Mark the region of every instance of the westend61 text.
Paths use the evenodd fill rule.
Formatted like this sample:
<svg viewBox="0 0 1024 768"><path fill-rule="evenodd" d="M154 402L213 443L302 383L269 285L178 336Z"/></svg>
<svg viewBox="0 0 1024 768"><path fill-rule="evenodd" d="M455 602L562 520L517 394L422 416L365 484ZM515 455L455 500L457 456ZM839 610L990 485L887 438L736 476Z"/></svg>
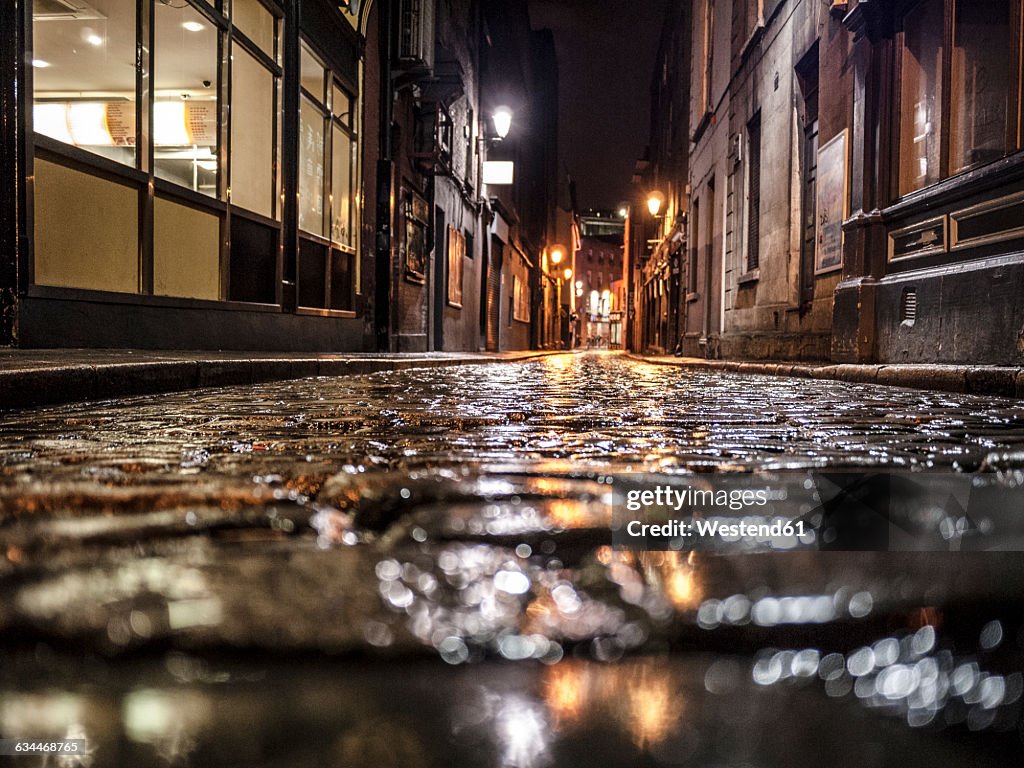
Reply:
<svg viewBox="0 0 1024 768"><path fill-rule="evenodd" d="M688 487L680 490L667 486L658 486L652 490L630 490L626 497L626 508L630 511L637 511L648 506L669 507L678 511L688 506L708 508L712 507L727 508L735 511L750 506L765 506L768 501L768 495L766 490L735 489L731 490L699 490Z"/></svg>
<svg viewBox="0 0 1024 768"><path fill-rule="evenodd" d="M719 537L725 539L803 537L808 530L804 521L776 520L770 523L750 523L746 522L730 523L697 519L691 522L672 520L658 524L650 524L632 520L626 527L626 532L631 537L637 538L644 537L683 538L695 536L702 537Z"/></svg>

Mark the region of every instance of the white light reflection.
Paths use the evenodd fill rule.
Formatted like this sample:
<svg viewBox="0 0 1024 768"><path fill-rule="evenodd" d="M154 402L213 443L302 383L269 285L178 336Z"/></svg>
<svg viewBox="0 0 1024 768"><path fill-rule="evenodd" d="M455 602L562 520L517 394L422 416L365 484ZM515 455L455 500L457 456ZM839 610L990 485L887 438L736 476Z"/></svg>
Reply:
<svg viewBox="0 0 1024 768"><path fill-rule="evenodd" d="M547 737L549 731L543 706L537 702L513 694L502 697L497 703L495 710L495 731L502 750L502 766L509 768L537 768L551 764L551 759Z"/></svg>
<svg viewBox="0 0 1024 768"><path fill-rule="evenodd" d="M973 658L955 658L950 650L936 650L935 628L927 624L909 636L883 638L871 645L858 648L847 656L835 652L822 656L817 649L767 651L758 657L751 670L752 680L759 685L768 686L815 675L823 681L827 695L834 698L846 697L852 693L863 706L901 717L912 727L939 727L963 723L972 731L1012 728L1020 714L1016 706L1024 692L1024 673L994 674L984 671ZM989 622L981 632L994 640L996 622Z"/></svg>

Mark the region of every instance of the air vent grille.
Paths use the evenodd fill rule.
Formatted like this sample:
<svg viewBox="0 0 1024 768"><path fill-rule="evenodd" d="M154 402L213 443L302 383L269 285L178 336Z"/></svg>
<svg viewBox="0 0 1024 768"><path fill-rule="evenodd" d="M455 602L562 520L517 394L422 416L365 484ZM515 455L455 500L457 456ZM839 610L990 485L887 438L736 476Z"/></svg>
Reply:
<svg viewBox="0 0 1024 768"><path fill-rule="evenodd" d="M902 325L913 326L916 320L918 308L918 301L916 288L905 288L902 293L901 306Z"/></svg>

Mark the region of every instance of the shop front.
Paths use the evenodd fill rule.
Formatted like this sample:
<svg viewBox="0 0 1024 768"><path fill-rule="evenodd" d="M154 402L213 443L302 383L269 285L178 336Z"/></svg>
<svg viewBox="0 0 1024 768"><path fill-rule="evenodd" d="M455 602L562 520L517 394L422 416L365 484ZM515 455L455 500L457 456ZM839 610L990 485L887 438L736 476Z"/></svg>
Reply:
<svg viewBox="0 0 1024 768"><path fill-rule="evenodd" d="M221 349L354 350L372 348L373 340L363 320L361 125L363 62L357 3L344 10L326 0L28 0L4 11L20 32L4 45L4 66L13 55L17 86L12 99L5 89L4 118L14 117L14 130L5 132L4 207L19 232L15 248L2 256L17 268L8 269L4 311L11 320L4 342L26 347L74 346Z"/></svg>

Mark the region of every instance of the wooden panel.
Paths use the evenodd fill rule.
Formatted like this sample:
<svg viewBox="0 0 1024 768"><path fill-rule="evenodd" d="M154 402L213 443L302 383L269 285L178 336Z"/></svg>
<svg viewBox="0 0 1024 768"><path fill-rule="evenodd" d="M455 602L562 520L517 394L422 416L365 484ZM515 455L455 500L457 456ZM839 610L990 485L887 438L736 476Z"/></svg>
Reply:
<svg viewBox="0 0 1024 768"><path fill-rule="evenodd" d="M220 217L157 197L154 204L154 275L153 292L157 295L216 300L220 298Z"/></svg>

